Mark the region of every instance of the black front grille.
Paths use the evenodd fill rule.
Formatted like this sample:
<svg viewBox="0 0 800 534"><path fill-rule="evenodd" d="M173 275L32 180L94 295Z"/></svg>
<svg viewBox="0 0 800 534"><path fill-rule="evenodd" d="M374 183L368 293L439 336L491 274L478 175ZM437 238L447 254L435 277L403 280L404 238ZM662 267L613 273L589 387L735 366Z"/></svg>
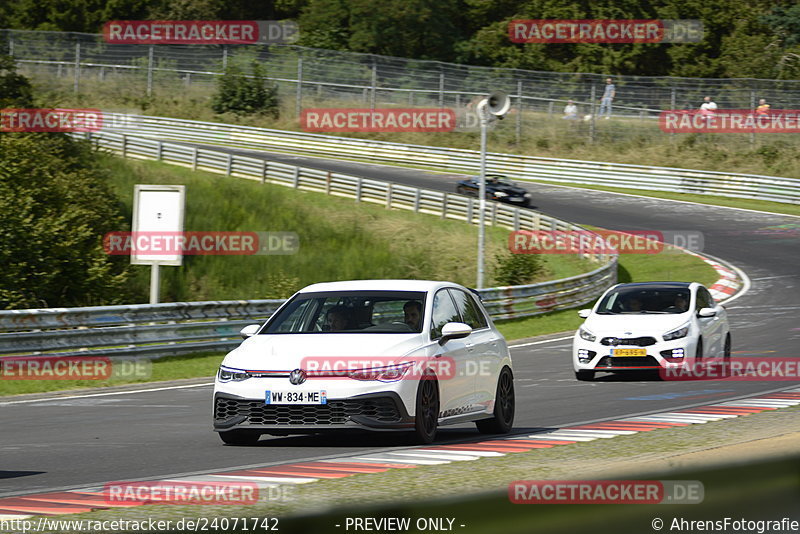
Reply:
<svg viewBox="0 0 800 534"><path fill-rule="evenodd" d="M608 356L601 358L596 367L596 368L605 367L652 367L656 368L660 367L659 363L653 356L639 357L615 357Z"/></svg>
<svg viewBox="0 0 800 534"><path fill-rule="evenodd" d="M381 397L365 399L333 400L324 405L267 405L262 401L224 398L218 397L215 403L215 420L222 421L238 416L246 416L247 420L243 424L276 426L283 425L344 425L350 417L359 416L383 423L400 423L401 416L393 399L386 397Z"/></svg>
<svg viewBox="0 0 800 534"><path fill-rule="evenodd" d="M645 337L629 338L624 338L606 337L601 340L601 344L607 346L637 346L644 347L656 344L656 338L646 336Z"/></svg>

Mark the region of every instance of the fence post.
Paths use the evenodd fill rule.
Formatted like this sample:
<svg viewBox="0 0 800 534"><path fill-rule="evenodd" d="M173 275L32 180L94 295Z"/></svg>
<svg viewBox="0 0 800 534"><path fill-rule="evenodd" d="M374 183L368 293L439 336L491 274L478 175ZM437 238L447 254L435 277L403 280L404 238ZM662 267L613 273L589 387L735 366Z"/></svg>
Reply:
<svg viewBox="0 0 800 534"><path fill-rule="evenodd" d="M521 80L518 80L517 85L517 98L518 106L516 122L516 144L519 145L521 141L521 127L522 121L523 103L522 92L523 88L523 84Z"/></svg>
<svg viewBox="0 0 800 534"><path fill-rule="evenodd" d="M590 133L589 140L592 144L595 140L596 134L596 117L597 113L596 104L596 88L595 84L592 84L590 95L591 103L591 110Z"/></svg>
<svg viewBox="0 0 800 534"><path fill-rule="evenodd" d="M149 98L152 94L153 74L154 52L154 45L151 44L148 49L148 56L147 79L147 84L146 93Z"/></svg>
<svg viewBox="0 0 800 534"><path fill-rule="evenodd" d="M444 75L443 71L440 70L439 77L439 108L443 108L444 106ZM441 70L441 65L440 68Z"/></svg>
<svg viewBox="0 0 800 534"><path fill-rule="evenodd" d="M299 117L301 113L302 105L302 91L303 69L303 65L302 56L298 57L297 73L297 77L296 106L296 115Z"/></svg>
<svg viewBox="0 0 800 534"><path fill-rule="evenodd" d="M377 80L377 65L375 59L373 58L371 78L371 94L370 109L374 111L375 107L376 100Z"/></svg>
<svg viewBox="0 0 800 534"><path fill-rule="evenodd" d="M81 50L80 41L76 41L75 58L75 63L74 70L75 68L74 77L74 91L76 94L79 90L80 70L80 54Z"/></svg>
<svg viewBox="0 0 800 534"><path fill-rule="evenodd" d="M227 45L222 44L222 65L223 73L227 68L228 58L228 54Z"/></svg>
<svg viewBox="0 0 800 534"><path fill-rule="evenodd" d="M670 102L670 109L675 111L676 107L676 90L673 86L671 89ZM675 142L675 132L670 132L670 138L671 142Z"/></svg>
<svg viewBox="0 0 800 534"><path fill-rule="evenodd" d="M755 112L756 106L756 98L755 91L751 89L750 94L750 109ZM754 129L750 134L750 144L755 145L756 138Z"/></svg>
<svg viewBox="0 0 800 534"><path fill-rule="evenodd" d="M12 57L14 56L14 39L12 34L9 38L9 53L8 55Z"/></svg>

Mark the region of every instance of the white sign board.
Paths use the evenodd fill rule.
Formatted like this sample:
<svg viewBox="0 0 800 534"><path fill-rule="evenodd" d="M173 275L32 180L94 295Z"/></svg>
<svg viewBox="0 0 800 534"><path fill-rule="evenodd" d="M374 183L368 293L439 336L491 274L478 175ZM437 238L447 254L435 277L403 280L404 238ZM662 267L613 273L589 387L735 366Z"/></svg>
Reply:
<svg viewBox="0 0 800 534"><path fill-rule="evenodd" d="M164 252L153 253L144 243L153 243L154 239L161 239L172 236L173 241L183 230L184 216L185 186L177 185L148 185L136 184L134 190L133 217L132 227L133 239L131 257L131 264L153 264L178 266L182 264L182 252L171 247ZM142 248L137 247L137 237L141 237Z"/></svg>

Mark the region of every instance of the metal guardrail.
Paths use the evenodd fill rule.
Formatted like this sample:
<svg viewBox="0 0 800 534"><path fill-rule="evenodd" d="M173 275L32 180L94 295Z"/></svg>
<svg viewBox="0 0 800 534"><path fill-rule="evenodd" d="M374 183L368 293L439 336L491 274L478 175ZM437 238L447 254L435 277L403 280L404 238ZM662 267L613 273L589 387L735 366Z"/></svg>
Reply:
<svg viewBox="0 0 800 534"><path fill-rule="evenodd" d="M479 153L473 150L421 146L326 135L148 116L117 114L108 114L106 122L111 131L161 139L239 147L339 158L344 154L353 159L383 163L402 164L412 167L476 174L479 170ZM800 203L800 179L759 175L717 172L675 168L535 157L497 153L489 153L487 172L506 174L520 180L540 180L552 182L593 185L764 200L795 204Z"/></svg>
<svg viewBox="0 0 800 534"><path fill-rule="evenodd" d="M244 325L266 319L284 301L280 300L195 302L53 309L0 311L0 355L11 357L23 355L58 356L96 355L111 356L146 356L153 358L182 354L230 350L239 344L238 332ZM131 158L153 159L201 170L351 198L359 202L372 202L396 209L403 209L478 224L477 199L450 193L416 188L348 175L299 167L155 140L103 132L90 136L98 146ZM480 291L487 310L496 320L530 316L589 303L616 281L617 256L606 254L584 255L602 265L591 272L565 279L529 285L493 288ZM490 224L514 230L584 230L576 225L529 210L491 202L486 217Z"/></svg>

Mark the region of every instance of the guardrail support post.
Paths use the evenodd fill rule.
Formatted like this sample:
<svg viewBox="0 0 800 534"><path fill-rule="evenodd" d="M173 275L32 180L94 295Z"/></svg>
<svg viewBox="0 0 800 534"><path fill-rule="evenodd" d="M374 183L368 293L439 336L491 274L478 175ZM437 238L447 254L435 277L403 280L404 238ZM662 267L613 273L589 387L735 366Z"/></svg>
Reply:
<svg viewBox="0 0 800 534"><path fill-rule="evenodd" d="M293 188L296 188L295 189L299 188L300 169L299 167L295 167L293 177Z"/></svg>
<svg viewBox="0 0 800 534"><path fill-rule="evenodd" d="M356 202L359 203L361 202L362 189L362 185L363 179L359 176L356 181L355 198Z"/></svg>
<svg viewBox="0 0 800 534"><path fill-rule="evenodd" d="M266 160L262 160L261 182L263 186L266 181L268 170L268 165Z"/></svg>
<svg viewBox="0 0 800 534"><path fill-rule="evenodd" d="M414 208L414 213L418 213L420 208L421 194L421 190L417 188L415 191Z"/></svg>
<svg viewBox="0 0 800 534"><path fill-rule="evenodd" d="M520 212L519 208L514 210L513 223L513 229L516 231L520 230Z"/></svg>
<svg viewBox="0 0 800 534"><path fill-rule="evenodd" d="M193 170L197 170L198 166L198 149L195 147L193 147L192 162L192 168Z"/></svg>
<svg viewBox="0 0 800 534"><path fill-rule="evenodd" d="M473 200L470 196L470 198L468 198L466 220L468 224L473 224Z"/></svg>
<svg viewBox="0 0 800 534"><path fill-rule="evenodd" d="M162 157L163 143L160 141L157 142L156 156L156 160L159 161L163 158Z"/></svg>
<svg viewBox="0 0 800 534"><path fill-rule="evenodd" d="M121 149L122 154L123 158L126 157L127 153L127 136L124 134L122 134Z"/></svg>
<svg viewBox="0 0 800 534"><path fill-rule="evenodd" d="M448 203L449 197L447 192L443 193L441 218L446 220L446 216L448 208Z"/></svg>
<svg viewBox="0 0 800 534"><path fill-rule="evenodd" d="M231 153L227 154L226 173L227 176L231 176L232 172L233 157Z"/></svg>
<svg viewBox="0 0 800 534"><path fill-rule="evenodd" d="M73 88L75 93L79 92L80 68L80 61L81 45L80 41L77 41L75 51L75 63L74 70L75 68L74 77L74 86Z"/></svg>
<svg viewBox="0 0 800 534"><path fill-rule="evenodd" d="M330 195L331 191L331 173L329 170L326 174L326 194Z"/></svg>
<svg viewBox="0 0 800 534"><path fill-rule="evenodd" d="M523 85L522 81L518 81L517 86L517 98L518 106L516 121L516 143L518 146L521 142L521 127L522 123L523 101L522 95Z"/></svg>
<svg viewBox="0 0 800 534"><path fill-rule="evenodd" d="M386 207L387 209L391 209L392 197L392 192L393 194L392 187L393 183L388 183L387 185L386 200Z"/></svg>
<svg viewBox="0 0 800 534"><path fill-rule="evenodd" d="M146 93L149 98L152 94L153 76L154 52L154 45L151 44L148 49L148 57L147 80L147 84Z"/></svg>
<svg viewBox="0 0 800 534"><path fill-rule="evenodd" d="M297 72L297 79L296 102L296 115L300 118L302 107L302 95L303 73L303 62L302 57L298 57Z"/></svg>

